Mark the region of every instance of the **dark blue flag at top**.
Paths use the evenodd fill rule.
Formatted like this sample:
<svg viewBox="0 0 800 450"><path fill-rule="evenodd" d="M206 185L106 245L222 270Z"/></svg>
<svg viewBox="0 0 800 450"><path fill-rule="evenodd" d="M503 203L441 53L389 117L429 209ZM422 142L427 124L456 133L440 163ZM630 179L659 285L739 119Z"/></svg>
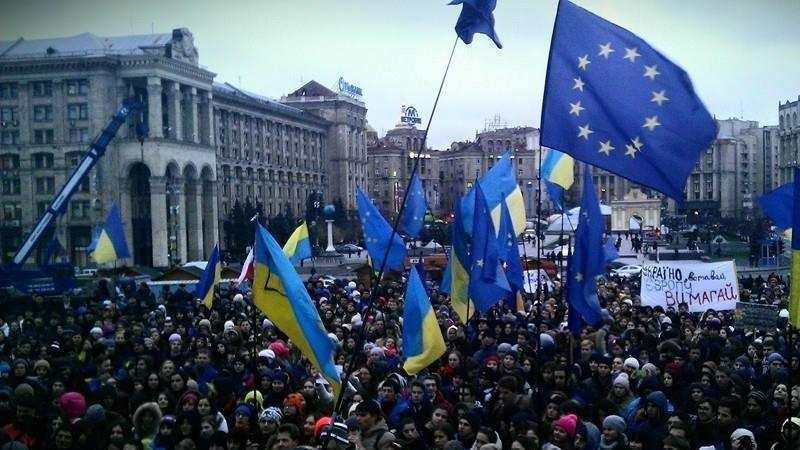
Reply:
<svg viewBox="0 0 800 450"><path fill-rule="evenodd" d="M604 224L589 168L584 165L584 181L579 220L575 235L575 243L574 252L570 257L568 263L567 296L569 307L569 328L574 333L578 333L584 322L593 325L601 320L601 309L598 298L595 277L603 273L606 263L602 246L602 239Z"/></svg>
<svg viewBox="0 0 800 450"><path fill-rule="evenodd" d="M463 40L465 44L471 44L475 33L481 33L487 35L495 43L498 48L503 48L495 32L494 27L495 21L493 16L493 12L496 6L496 0L452 0L448 5L462 5L462 9L455 27L457 35Z"/></svg>
<svg viewBox="0 0 800 450"><path fill-rule="evenodd" d="M636 35L566 0L561 0L553 30L542 111L541 144L571 155L576 158L657 190L679 200L684 198L685 181L701 152L709 148L717 133L716 123L694 91L691 81L684 71Z"/></svg>
<svg viewBox="0 0 800 450"><path fill-rule="evenodd" d="M400 225L402 230L406 232L411 237L417 237L422 229L424 224L424 217L427 210L427 204L422 183L419 176L419 172L415 170L408 187L409 191L406 197L405 207L403 213Z"/></svg>

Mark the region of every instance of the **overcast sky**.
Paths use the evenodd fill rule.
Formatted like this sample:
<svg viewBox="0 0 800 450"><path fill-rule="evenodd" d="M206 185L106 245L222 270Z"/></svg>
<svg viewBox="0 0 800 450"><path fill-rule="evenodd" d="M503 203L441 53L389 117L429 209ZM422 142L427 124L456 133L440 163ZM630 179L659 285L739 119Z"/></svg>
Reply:
<svg viewBox="0 0 800 450"><path fill-rule="evenodd" d="M0 40L68 36L88 31L102 36L167 32L176 27L188 27L194 34L201 64L217 74L217 80L231 82L276 99L313 79L333 88L340 75L363 89L370 124L382 134L398 122L401 104L415 105L426 123L455 35L453 28L461 7L447 6L445 0L255 0L251 1L77 0L58 2L51 0L5 0L0 20ZM700 96L717 118L742 117L765 124L777 124L777 104L800 96L800 44L797 37L800 9L798 0L667 0L580 0L576 3L640 35L688 71ZM556 0L497 0L496 29L504 47L501 51L480 34L470 46L459 43L428 141L435 148L447 147L451 141L471 139L496 113L510 126L539 124L548 46L557 5Z"/></svg>

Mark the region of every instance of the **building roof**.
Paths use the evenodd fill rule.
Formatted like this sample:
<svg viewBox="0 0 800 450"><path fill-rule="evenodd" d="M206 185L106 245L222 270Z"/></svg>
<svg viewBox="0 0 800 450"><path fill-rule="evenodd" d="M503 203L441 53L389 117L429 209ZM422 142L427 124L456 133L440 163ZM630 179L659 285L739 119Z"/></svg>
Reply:
<svg viewBox="0 0 800 450"><path fill-rule="evenodd" d="M55 38L26 40L22 37L14 41L0 41L0 59L18 59L71 56L94 56L144 54L147 47L164 47L172 40L172 34L168 33L107 37L98 36L88 32L72 36Z"/></svg>
<svg viewBox="0 0 800 450"><path fill-rule="evenodd" d="M314 80L311 80L295 91L287 95L287 97L300 97L304 96L313 97L321 96L326 97L334 97L338 95L337 93L331 90L318 82Z"/></svg>
<svg viewBox="0 0 800 450"><path fill-rule="evenodd" d="M217 82L213 82L213 90L215 95L219 94L247 100L272 111L304 120L314 120L318 122L326 122L324 119L306 112L301 109L284 104L276 100L238 87L227 82L221 83Z"/></svg>

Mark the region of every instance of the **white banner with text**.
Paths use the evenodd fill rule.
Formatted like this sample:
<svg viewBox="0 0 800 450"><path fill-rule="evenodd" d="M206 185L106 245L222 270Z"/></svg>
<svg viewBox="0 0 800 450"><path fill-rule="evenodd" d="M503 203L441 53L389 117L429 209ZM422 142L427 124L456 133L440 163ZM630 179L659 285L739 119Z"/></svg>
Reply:
<svg viewBox="0 0 800 450"><path fill-rule="evenodd" d="M698 262L694 263L680 262L644 265L641 274L641 305L646 306L661 306L665 309L670 308L677 310L680 303L687 303L690 312L703 312L709 309L719 310L734 310L739 299L739 293L737 277L734 261L724 261L712 263Z"/></svg>

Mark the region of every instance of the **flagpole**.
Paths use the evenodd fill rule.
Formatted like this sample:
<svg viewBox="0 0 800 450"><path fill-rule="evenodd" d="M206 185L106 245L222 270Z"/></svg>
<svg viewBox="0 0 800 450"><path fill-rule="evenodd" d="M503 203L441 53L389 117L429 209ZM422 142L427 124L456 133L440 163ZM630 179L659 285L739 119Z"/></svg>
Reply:
<svg viewBox="0 0 800 450"><path fill-rule="evenodd" d="M345 369L342 381L343 390L336 400L333 410L334 414L338 413L342 406L346 387L357 361L361 354L360 350L363 346L366 330L366 321L373 308L375 298L377 294L377 288L383 279L391 246L388 245L383 256L380 269L377 275L373 273L372 277L373 282L370 291L369 301L363 315L364 322L358 335L355 347L356 351L352 354ZM407 183L400 208L394 219L391 233L388 242L392 242L397 234L398 226L406 205L406 200L408 196L410 183L418 169L422 152L425 148L427 137L443 88L454 54L459 39L456 35L451 51L427 124L414 160L412 171Z"/></svg>

